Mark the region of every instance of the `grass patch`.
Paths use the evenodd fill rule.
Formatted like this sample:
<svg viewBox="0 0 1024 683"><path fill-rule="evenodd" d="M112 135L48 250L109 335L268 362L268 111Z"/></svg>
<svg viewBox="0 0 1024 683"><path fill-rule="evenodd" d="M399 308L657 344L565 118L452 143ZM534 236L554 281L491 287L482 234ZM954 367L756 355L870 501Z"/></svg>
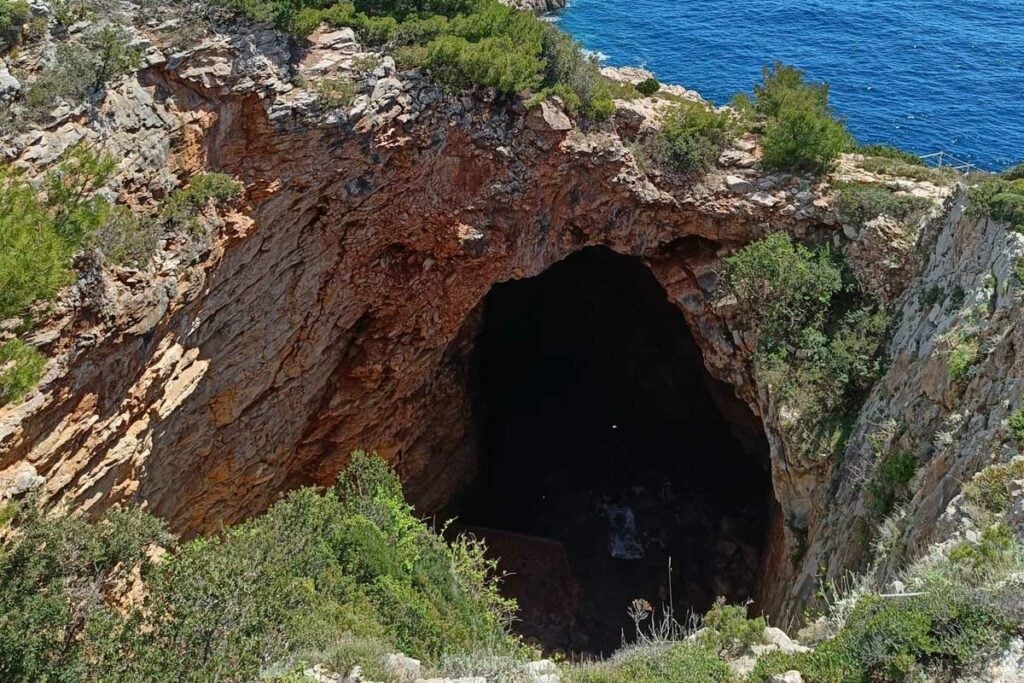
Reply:
<svg viewBox="0 0 1024 683"><path fill-rule="evenodd" d="M888 216L904 224L911 224L920 220L932 205L931 201L925 198L898 194L883 185L844 182L835 184L833 205L838 217L843 223L861 226L872 220L881 216Z"/></svg>
<svg viewBox="0 0 1024 683"><path fill-rule="evenodd" d="M563 679L568 683L663 683L668 680L677 683L730 683L737 680L730 668L713 653L700 645L686 642L667 642L625 647L606 661L578 665L563 670Z"/></svg>
<svg viewBox="0 0 1024 683"><path fill-rule="evenodd" d="M902 178L908 178L920 181L930 182L936 185L948 184L956 179L958 175L955 170L948 168L933 168L920 164L908 163L899 159L884 157L868 157L861 164L863 169L872 173Z"/></svg>

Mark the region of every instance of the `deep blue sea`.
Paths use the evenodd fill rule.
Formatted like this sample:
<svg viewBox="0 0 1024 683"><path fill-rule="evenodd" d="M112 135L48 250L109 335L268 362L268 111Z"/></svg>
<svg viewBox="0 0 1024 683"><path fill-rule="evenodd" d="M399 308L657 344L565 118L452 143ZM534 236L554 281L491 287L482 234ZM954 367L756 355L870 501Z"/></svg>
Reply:
<svg viewBox="0 0 1024 683"><path fill-rule="evenodd" d="M890 143L923 154L945 151L994 171L1024 158L1024 0L570 0L570 6L556 17L559 25L612 65L645 65L662 81L681 84L720 104L759 80L761 66L777 59L803 68L811 79L831 83L833 105L860 141Z"/></svg>

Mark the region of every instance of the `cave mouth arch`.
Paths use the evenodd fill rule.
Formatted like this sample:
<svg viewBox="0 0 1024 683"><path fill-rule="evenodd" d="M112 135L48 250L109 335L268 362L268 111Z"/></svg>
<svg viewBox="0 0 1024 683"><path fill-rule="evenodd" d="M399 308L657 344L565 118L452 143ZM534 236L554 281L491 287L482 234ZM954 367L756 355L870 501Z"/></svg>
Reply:
<svg viewBox="0 0 1024 683"><path fill-rule="evenodd" d="M734 602L756 597L759 572L768 533L772 497L767 462L768 447L758 420L728 386L711 379L683 316L643 260L591 246L572 255L535 277L498 284L486 295L473 354L472 411L479 456L476 477L448 511L459 519L455 528L482 536L509 575L503 588L520 601L519 633L545 650L607 655L633 634L626 609L634 598L644 598L656 607L672 602L676 615L705 611L719 594Z"/></svg>

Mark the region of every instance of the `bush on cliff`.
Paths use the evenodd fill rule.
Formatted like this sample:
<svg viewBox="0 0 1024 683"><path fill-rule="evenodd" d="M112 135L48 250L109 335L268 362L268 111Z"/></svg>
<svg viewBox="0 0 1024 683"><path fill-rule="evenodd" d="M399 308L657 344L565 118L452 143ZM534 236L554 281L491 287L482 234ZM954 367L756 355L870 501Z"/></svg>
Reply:
<svg viewBox="0 0 1024 683"><path fill-rule="evenodd" d="M746 316L752 322L757 342L755 361L758 377L789 410L794 440L808 457L822 457L840 447L848 415L882 370L881 352L889 318L881 307L864 297L851 277L827 249L810 250L782 233L774 233L741 249L726 260L728 282Z"/></svg>
<svg viewBox="0 0 1024 683"><path fill-rule="evenodd" d="M494 0L400 0L384 2L332 2L328 0L221 0L256 20L272 22L281 29L302 35L312 32L321 22L354 28L363 42L373 45L389 45L402 68L424 68L448 88L457 89L476 86L492 87L505 94L534 91L542 98L553 94L562 97L569 110L592 120L603 120L612 113L613 87L601 76L596 61L584 55L578 44L570 37L528 12L515 9Z"/></svg>
<svg viewBox="0 0 1024 683"><path fill-rule="evenodd" d="M858 597L839 601L843 609L831 613L829 621L839 626L833 636L806 654L773 653L761 658L747 681L760 682L791 669L799 669L808 683L867 683L875 681L956 680L976 671L974 667L1006 644L1010 638L1024 634L1024 589L1019 572L1024 564L1024 555L1008 526L997 524L986 528L976 542L962 542L943 556L933 556L909 568L901 577L908 587L904 593L883 595L864 589Z"/></svg>
<svg viewBox="0 0 1024 683"><path fill-rule="evenodd" d="M672 108L666 114L659 133L664 143L664 160L670 167L683 172L695 172L705 170L715 162L731 137L738 132L731 114L727 111L719 111L698 102L683 101Z"/></svg>
<svg viewBox="0 0 1024 683"><path fill-rule="evenodd" d="M21 401L38 383L44 371L46 360L44 356L32 347L17 339L11 339L0 346L0 406Z"/></svg>
<svg viewBox="0 0 1024 683"><path fill-rule="evenodd" d="M59 287L71 280L71 257L109 216L110 206L105 200L92 194L107 181L115 167L114 160L82 146L72 149L59 164L45 176L41 191L29 185L17 172L9 168L0 168L0 319L17 314L34 301L52 297Z"/></svg>
<svg viewBox="0 0 1024 683"><path fill-rule="evenodd" d="M483 558L483 546L464 538L449 544L418 520L403 500L397 477L376 457L358 453L337 487L326 491L309 488L293 492L263 515L221 534L176 546L157 520L138 510L108 513L94 524L77 517L39 515L28 505L15 521L16 533L0 554L0 678L13 681L58 680L170 681L252 680L271 664L313 651L339 657L344 644L355 640L437 662L444 654L486 647L515 655L519 647L507 630L515 606L497 593L493 564ZM123 600L138 578L142 579L144 602ZM155 562L154 545L169 549L167 556Z"/></svg>
<svg viewBox="0 0 1024 683"><path fill-rule="evenodd" d="M1012 230L1024 233L1024 179L1010 180L995 179L985 181L971 187L968 192L969 212L974 216L987 215L994 220L1008 223Z"/></svg>
<svg viewBox="0 0 1024 683"><path fill-rule="evenodd" d="M845 126L835 115L828 102L829 93L827 84L813 84L805 82L803 71L776 61L773 66L764 68L762 83L755 87L755 112L764 120L762 144L763 150L763 162L766 168L780 170L822 172L831 168L838 156L852 146L852 139Z"/></svg>

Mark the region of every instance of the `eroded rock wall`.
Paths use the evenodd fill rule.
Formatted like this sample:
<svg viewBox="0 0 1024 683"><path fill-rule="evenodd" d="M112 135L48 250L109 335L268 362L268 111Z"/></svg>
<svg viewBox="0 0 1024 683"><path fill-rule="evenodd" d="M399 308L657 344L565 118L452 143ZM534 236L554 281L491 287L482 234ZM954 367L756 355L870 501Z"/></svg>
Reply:
<svg viewBox="0 0 1024 683"><path fill-rule="evenodd" d="M53 358L40 390L20 405L0 408L0 476L8 483L27 472L40 478L43 497L91 512L124 502L143 503L185 534L211 531L259 512L285 490L306 483L330 483L354 449L374 449L395 463L413 500L425 513L439 508L473 475L474 457L466 370L481 299L495 283L535 275L582 247L599 244L643 259L686 318L711 376L761 416L772 447L771 466L778 507L764 573L763 606L795 615L807 594L813 562L828 554L838 566L855 559L843 546L843 511L860 499L850 475L840 474L838 503L824 505L835 477L831 465L793 462L768 397L752 381L750 335L720 283L723 256L774 229L848 245L878 240L879 231L845 235L829 210L828 183L810 177L767 175L756 168L756 142L745 138L724 154L719 167L700 179L650 175L640 169L629 144L659 110L623 104L612 125L583 130L551 101L534 108L487 93L448 95L416 73L398 73L390 57L378 55L366 74L354 66L366 53L349 30L318 32L299 49L263 28L221 35L181 53L148 52L148 68L112 87L103 106L126 125L109 126L110 117L72 117L32 139L14 141L5 155L31 171L84 135L101 145L117 140L125 161L117 188L133 198L158 195L191 172L208 169L237 176L245 185L245 205L227 215L206 217L214 231L209 243L167 239L154 267L145 272L95 267L61 302L34 339ZM906 264L921 240L901 235L888 266L869 268L871 248L862 246L864 269L891 297L911 305ZM297 84L339 74L358 79L358 93L352 105L325 109L312 90ZM913 367L896 376L898 360L869 405L902 405L919 384ZM810 546L802 565L789 562L796 539L786 519L808 524ZM917 334L898 331L892 351L899 358ZM852 449L863 443L875 408L868 408ZM758 426L736 419L738 434ZM912 323L907 309L900 330Z"/></svg>

